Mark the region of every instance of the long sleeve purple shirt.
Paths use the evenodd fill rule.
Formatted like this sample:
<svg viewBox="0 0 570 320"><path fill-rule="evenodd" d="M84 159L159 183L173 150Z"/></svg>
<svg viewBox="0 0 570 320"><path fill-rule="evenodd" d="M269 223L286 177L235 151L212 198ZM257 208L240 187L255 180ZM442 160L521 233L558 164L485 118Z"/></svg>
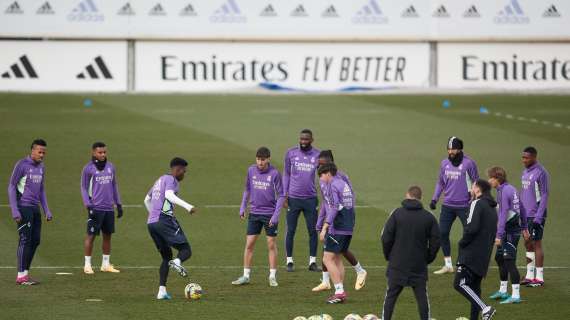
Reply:
<svg viewBox="0 0 570 320"><path fill-rule="evenodd" d="M148 216L147 223L148 224L157 222L159 219L161 214L169 215L170 216L174 216L174 204L167 200L165 196L166 191L170 190L177 194L179 190L179 183L173 175L165 174L158 179L154 184L147 194L151 199L151 209Z"/></svg>
<svg viewBox="0 0 570 320"><path fill-rule="evenodd" d="M107 162L104 169L100 171L97 169L94 163L90 161L83 169L81 179L81 193L84 206L97 210L106 211L114 211L114 204L121 205L121 202L116 179L116 171L114 166L111 162Z"/></svg>
<svg viewBox="0 0 570 320"><path fill-rule="evenodd" d="M326 213L325 221L329 226L328 233L335 235L352 235L354 226L354 194L350 185L341 178L336 175L329 184L325 188L325 202L328 207ZM340 214L342 214L340 221L336 218Z"/></svg>
<svg viewBox="0 0 570 320"><path fill-rule="evenodd" d="M44 181L45 173L44 164L34 162L29 156L16 163L8 185L8 196L13 218L22 218L18 207L35 207L40 203L44 212L47 217L51 217L51 212L49 209L45 192Z"/></svg>
<svg viewBox="0 0 570 320"><path fill-rule="evenodd" d="M518 193L515 187L507 183L504 183L497 188L498 218L498 222L496 238L500 239L505 235L507 221L514 219L520 219L521 228L527 229L527 225L526 216L520 211L520 203Z"/></svg>
<svg viewBox="0 0 570 320"><path fill-rule="evenodd" d="M444 194L444 205L452 207L469 207L470 199L469 191L473 182L480 178L479 176L476 164L473 160L466 155L464 155L462 162L459 166L455 167L447 158L441 162L438 180L435 186L435 191L432 200L438 201L442 193Z"/></svg>
<svg viewBox="0 0 570 320"><path fill-rule="evenodd" d="M317 196L315 181L316 177L316 172L318 164L318 156L320 152L319 150L313 147L304 153L298 146L290 149L287 152L284 159L283 186L286 195L292 198L303 199L313 198Z"/></svg>
<svg viewBox="0 0 570 320"><path fill-rule="evenodd" d="M537 162L529 168L524 168L522 175L522 186L520 195L521 203L521 211L529 218L534 218L534 223L542 223L546 217L546 213L549 194L549 174L545 168L541 164Z"/></svg>
<svg viewBox="0 0 570 320"><path fill-rule="evenodd" d="M326 205L325 198L325 189L327 188L327 184L320 182L321 200L322 198L320 209L319 207L319 212L316 226L316 230L320 231L321 230L324 223L325 218L327 214L327 210L328 206ZM351 182L349 178L345 173L341 171L337 171L337 175L336 176L340 178L348 184L351 190L354 190L352 186ZM353 206L354 206L356 199L355 201L355 196L353 193Z"/></svg>
<svg viewBox="0 0 570 320"><path fill-rule="evenodd" d="M280 214L285 198L281 176L278 170L274 167L270 165L265 171L260 171L256 165L253 165L248 168L243 195L240 210L240 215L244 215L246 211L249 202L251 204L250 213L256 215L264 215L271 216L271 223L278 224Z"/></svg>

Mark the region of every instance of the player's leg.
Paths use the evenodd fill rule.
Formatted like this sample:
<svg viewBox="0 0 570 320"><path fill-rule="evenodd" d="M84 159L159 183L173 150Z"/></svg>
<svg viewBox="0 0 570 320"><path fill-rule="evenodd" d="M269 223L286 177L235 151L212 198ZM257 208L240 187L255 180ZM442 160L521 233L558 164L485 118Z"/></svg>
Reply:
<svg viewBox="0 0 570 320"><path fill-rule="evenodd" d="M503 240L503 246L504 267L506 271L510 277L512 288L512 294L508 298L501 301L501 304L521 303L520 294L520 274L516 265L517 249L518 244L520 237L518 230L514 233L507 233Z"/></svg>
<svg viewBox="0 0 570 320"><path fill-rule="evenodd" d="M316 226L318 218L318 198L312 198L303 200L303 211L305 219L307 229L309 237L309 271L321 272L321 270L318 266L316 262L317 249L318 245L318 235L316 230Z"/></svg>
<svg viewBox="0 0 570 320"><path fill-rule="evenodd" d="M423 281L418 283L412 287L417 304L418 308L419 315L421 320L430 320L430 307L428 297L426 282Z"/></svg>
<svg viewBox="0 0 570 320"><path fill-rule="evenodd" d="M39 208L35 207L32 212L31 231L31 240L29 257L27 261L26 269L28 273L31 267L32 261L35 255L36 251L40 244L41 239L41 235L42 219L41 214ZM38 284L39 282L34 280L30 278L29 281Z"/></svg>
<svg viewBox="0 0 570 320"><path fill-rule="evenodd" d="M535 252L534 241L532 240L532 236L534 232L533 223L533 218L528 218L527 221L528 229L531 239L525 240L526 255L526 267L527 271L525 277L520 284L524 285L528 285L532 283L535 278L536 266L536 256Z"/></svg>
<svg viewBox="0 0 570 320"><path fill-rule="evenodd" d="M263 224L259 216L254 214L250 214L247 221L246 242L244 250L243 263L244 268L242 276L232 282L233 285L241 285L248 284L250 281L251 266L255 244L260 234L263 227Z"/></svg>
<svg viewBox="0 0 570 320"><path fill-rule="evenodd" d="M84 271L85 274L93 274L94 272L92 268L92 254L94 242L94 239L100 234L104 219L104 214L103 212L91 209L88 216L86 236L84 240L84 252L85 256Z"/></svg>
<svg viewBox="0 0 570 320"><path fill-rule="evenodd" d="M21 214L21 220L18 224L17 228L19 239L17 252L18 272L17 276L16 283L21 285L25 285L29 284L29 279L27 267L27 262L29 259L31 244L32 231L31 226L31 211L25 208L20 207L19 210Z"/></svg>
<svg viewBox="0 0 570 320"><path fill-rule="evenodd" d="M92 259L91 261L92 255L93 247L95 236L94 234L89 234L89 230L85 236L84 243L84 273L89 274L93 274L94 272L92 268Z"/></svg>
<svg viewBox="0 0 570 320"><path fill-rule="evenodd" d="M382 320L391 320L395 307L396 302L399 296L403 289L403 287L397 284L391 283L389 278L382 310Z"/></svg>
<svg viewBox="0 0 570 320"><path fill-rule="evenodd" d="M292 198L288 198L288 205L286 217L287 224L286 239L286 244L285 242L287 261L286 259L287 269L288 272L292 272L294 269L293 251L294 243L294 239L297 227L299 216L302 209L300 205L301 200Z"/></svg>
<svg viewBox="0 0 570 320"><path fill-rule="evenodd" d="M495 256L495 260L498 266L500 282L499 290L490 295L489 298L495 300L503 300L508 298L508 294L507 290L508 286L508 270L505 264L504 256L503 252L503 248L504 242L501 246L497 247Z"/></svg>
<svg viewBox="0 0 570 320"><path fill-rule="evenodd" d="M163 247L159 250L162 260L159 270L159 290L157 295L157 299L162 300L170 300L171 296L167 292L166 288L167 280L169 272L169 263L172 259L173 255L171 248L167 247Z"/></svg>
<svg viewBox="0 0 570 320"><path fill-rule="evenodd" d="M342 253L345 259L351 264L357 275L357 277L355 285L355 289L358 290L365 286L366 278L367 278L367 274L366 270L362 267L360 263L356 258L353 253L349 250L346 251Z"/></svg>
<svg viewBox="0 0 570 320"><path fill-rule="evenodd" d="M339 267L342 263L341 259L339 254L333 252L325 251L323 259L324 259L330 274L333 283L335 288L335 294L328 298L327 302L331 304L340 303L344 302L346 298L346 293L345 293L342 281L342 274L343 270Z"/></svg>
<svg viewBox="0 0 570 320"><path fill-rule="evenodd" d="M454 212L453 208L443 205L442 204L439 224L440 230L441 246L444 257L444 266L440 269L434 272L434 274L438 274L453 273L453 268L451 254L450 236L450 232L454 221L456 217L456 213Z"/></svg>
<svg viewBox="0 0 570 320"><path fill-rule="evenodd" d="M481 310L488 310L486 304L481 300L480 295L480 290L481 278L473 274L468 268L464 266L459 266L454 281L454 288L466 298L470 302L471 306L471 319L477 319L478 315Z"/></svg>
<svg viewBox="0 0 570 320"><path fill-rule="evenodd" d="M276 242L276 235L274 236L267 235L268 256L269 264L269 285L272 287L277 287L278 285L276 278L277 266L277 260L278 254Z"/></svg>
<svg viewBox="0 0 570 320"><path fill-rule="evenodd" d="M326 265L324 261L324 254L323 252L322 269L322 275L321 282L317 286L312 289L313 292L317 292L329 290L331 289L330 278L330 274Z"/></svg>
<svg viewBox="0 0 570 320"><path fill-rule="evenodd" d="M535 278L530 285L534 287L541 286L544 284L544 253L542 243L543 234L544 230L544 223L540 224L533 223L533 231L530 235L535 250L536 264L536 274Z"/></svg>
<svg viewBox="0 0 570 320"><path fill-rule="evenodd" d="M111 244L111 239L112 235L115 231L115 219L113 211L106 211L103 215L103 221L101 226L102 236L102 260L101 271L106 272L119 273L120 271L113 266L110 262Z"/></svg>

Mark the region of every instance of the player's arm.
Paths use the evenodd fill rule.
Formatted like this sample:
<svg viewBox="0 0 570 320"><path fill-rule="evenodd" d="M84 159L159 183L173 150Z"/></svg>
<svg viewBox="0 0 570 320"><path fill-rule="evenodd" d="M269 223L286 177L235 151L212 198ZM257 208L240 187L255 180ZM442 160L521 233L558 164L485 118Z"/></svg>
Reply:
<svg viewBox="0 0 570 320"><path fill-rule="evenodd" d="M120 218L123 216L123 211L122 204L119 192L118 187L116 176L116 171L113 167L114 172L113 175L112 185L113 191L113 198L117 208L117 217Z"/></svg>
<svg viewBox="0 0 570 320"><path fill-rule="evenodd" d="M547 206L549 194L549 178L548 174L545 170L538 178L537 181L539 189L540 197L541 197L539 206L534 219L534 223L541 224L544 222L544 217Z"/></svg>
<svg viewBox="0 0 570 320"><path fill-rule="evenodd" d="M147 193L144 200L144 204L146 208L148 213L150 213L152 209L151 204L151 199L150 192L152 192L152 190Z"/></svg>
<svg viewBox="0 0 570 320"><path fill-rule="evenodd" d="M289 193L290 178L291 172L291 165L290 161L289 152L287 152L284 159L283 176L283 187L286 198L287 197Z"/></svg>
<svg viewBox="0 0 570 320"><path fill-rule="evenodd" d="M435 186L435 190L430 205L430 209L435 210L436 208L436 204L438 201L443 191L445 181L444 180L444 168L442 165L440 168L439 176Z"/></svg>
<svg viewBox="0 0 570 320"><path fill-rule="evenodd" d="M45 181L44 177L42 177L42 180L40 188L40 203L46 217L47 221L51 221L53 217L51 212L48 206L46 194L45 189ZM45 169L44 171L44 176L45 174Z"/></svg>
<svg viewBox="0 0 570 320"><path fill-rule="evenodd" d="M285 195L280 174L278 173L273 178L273 182L274 188L277 198L275 209L275 210L270 221L270 226L276 225L279 223L279 219L281 211L282 208L285 201Z"/></svg>
<svg viewBox="0 0 570 320"><path fill-rule="evenodd" d="M479 180L479 176L477 166L475 162L473 161L472 160L471 164L467 170L467 174L468 174L472 182ZM471 187L470 185L469 187Z"/></svg>
<svg viewBox="0 0 570 320"><path fill-rule="evenodd" d="M194 210L194 206L188 203L177 196L173 190L166 190L165 193L165 198L172 203L182 207L190 213L192 213L196 210Z"/></svg>
<svg viewBox="0 0 570 320"><path fill-rule="evenodd" d="M495 245L499 245L502 238L505 233L506 223L508 215L508 210L510 206L509 199L513 195L507 194L503 191L501 195L501 199L499 199L499 207L498 220L497 231L495 241Z"/></svg>
<svg viewBox="0 0 570 320"><path fill-rule="evenodd" d="M332 225L339 212L342 208L341 202L337 191L332 188L334 188L331 184L330 189L331 193L330 198L331 203L329 208L326 209L326 215L323 226L321 231L320 236L321 241L323 241L330 225Z"/></svg>
<svg viewBox="0 0 570 320"><path fill-rule="evenodd" d="M472 212L470 212L464 230L462 239L459 242L459 247L463 248L472 242L475 236L479 231L481 223L480 222L481 212L482 210L480 201L475 206L471 208Z"/></svg>
<svg viewBox="0 0 570 320"><path fill-rule="evenodd" d="M24 174L23 169L19 161L15 166L9 181L8 190L8 197L13 219L19 222L21 219L21 213L19 212L17 200L17 191L18 193L17 187L18 183Z"/></svg>
<svg viewBox="0 0 570 320"><path fill-rule="evenodd" d="M393 246L395 240L396 226L396 220L395 215L396 209L390 214L386 223L381 233L381 242L385 259L386 261L390 261L390 256Z"/></svg>
<svg viewBox="0 0 570 320"><path fill-rule="evenodd" d="M86 208L88 208L92 206L91 201L91 199L89 195L89 186L92 175L88 169L88 165L82 170L81 181L80 186L83 203Z"/></svg>
<svg viewBox="0 0 570 320"><path fill-rule="evenodd" d="M240 207L240 211L239 214L241 219L245 218L249 200L250 194L251 193L250 176L249 169L246 176L246 177L242 199Z"/></svg>
<svg viewBox="0 0 570 320"><path fill-rule="evenodd" d="M427 264L431 264L435 259L440 248L440 231L438 223L436 219L433 215L430 214L432 222L431 223L430 233L428 247Z"/></svg>
<svg viewBox="0 0 570 320"><path fill-rule="evenodd" d="M327 205L325 197L325 193L322 187L320 187L321 195L321 200L322 198L321 204L319 208L318 216L316 226L316 230L320 232L323 226L326 215L326 207Z"/></svg>

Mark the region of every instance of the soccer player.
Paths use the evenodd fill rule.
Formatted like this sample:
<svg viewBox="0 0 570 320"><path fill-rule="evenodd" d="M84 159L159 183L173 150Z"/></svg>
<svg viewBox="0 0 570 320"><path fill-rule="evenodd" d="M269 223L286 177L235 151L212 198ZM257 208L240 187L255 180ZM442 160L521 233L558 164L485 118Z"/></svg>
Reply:
<svg viewBox="0 0 570 320"><path fill-rule="evenodd" d="M459 242L459 247L457 265L458 266L454 281L454 288L464 296L471 304L470 320L475 320L479 319L479 313L482 312L482 320L490 320L494 315L496 311L492 306L488 306L481 298L481 281L487 274L490 257L493 250L495 235L496 237L498 219L496 211L497 204L490 193L491 187L487 181L480 179L473 184L471 191L473 199L471 203L462 238Z"/></svg>
<svg viewBox="0 0 570 320"><path fill-rule="evenodd" d="M180 276L185 277L189 276L186 270L181 264L191 257L191 247L174 214L174 204L178 205L182 207L191 214L196 213L196 208L178 197L179 183L184 177L188 163L183 159L176 157L171 160L170 165L170 173L162 176L157 180L147 194L144 200L145 207L149 213L147 222L149 232L162 258L162 262L159 271L159 290L157 295L157 299L162 300L170 300L171 296L167 293L166 284L169 271L169 267L175 270ZM177 257L173 259L173 253L171 248L177 249L178 253Z"/></svg>
<svg viewBox="0 0 570 320"><path fill-rule="evenodd" d="M447 145L447 149L448 157L441 162L439 177L435 187L435 191L430 205L430 209L435 210L438 201L443 191L444 198L439 221L441 236L441 246L444 256L444 266L433 273L437 274L454 273L451 255L451 249L449 236L454 221L458 217L464 227L469 207L470 197L469 190L473 181L479 179L476 163L463 152L463 141L456 137L449 137Z"/></svg>
<svg viewBox="0 0 570 320"><path fill-rule="evenodd" d="M40 243L42 225L39 205L40 203L47 221L51 221L53 217L48 205L44 186L45 168L43 162L46 154L47 142L41 139L35 139L31 145L31 152L29 156L18 161L15 166L8 185L8 197L11 209L13 219L17 224L17 229L19 236L19 243L17 251L18 269L16 281L17 285L35 285L40 283L29 276L29 272L34 255Z"/></svg>
<svg viewBox="0 0 570 320"><path fill-rule="evenodd" d="M326 300L330 304L343 303L347 296L344 290L343 284L345 272L342 260L342 254L349 249L355 222L355 218L353 192L349 184L340 178L336 176L337 170L335 163L329 163L318 167L318 173L320 181L326 185L324 202L328 203L327 214L320 235L320 239L324 244L324 255L323 260L329 272L335 288L335 294L331 296Z"/></svg>
<svg viewBox="0 0 570 320"><path fill-rule="evenodd" d="M388 267L386 273L388 284L384 301L382 315L382 320L391 320L397 299L404 287L409 286L413 288L421 320L430 320L430 311L427 287L428 274L427 266L435 260L440 244L439 226L434 216L423 208L421 201L422 191L419 186L411 186L406 193L406 198L402 203L402 207L395 209L390 215L382 231L381 240L385 258L388 262Z"/></svg>
<svg viewBox="0 0 570 320"><path fill-rule="evenodd" d="M118 273L121 272L110 263L111 237L115 230L114 206L116 205L117 209L117 217L121 218L123 214L121 202L116 179L116 173L114 165L107 160L107 146L102 142L95 142L92 146L92 159L83 169L81 179L81 192L83 203L86 208L88 213L87 228L87 233L84 242L84 251L85 255L84 270L84 274L93 274L91 259L93 248L94 239L102 230L103 235L102 248L102 262L100 270L104 272Z"/></svg>
<svg viewBox="0 0 570 320"><path fill-rule="evenodd" d="M366 270L364 269L351 251L349 250L342 253L345 258L353 267L357 275L355 286L355 290L359 290L364 287L367 276ZM313 292L317 292L331 289L330 280L330 275L323 261L322 268L322 280L320 284L312 289ZM322 150L319 155L319 166L329 163L334 163L334 158L331 150ZM316 230L320 233L326 214L326 205L323 199L320 207ZM344 172L337 170L337 176L346 182L352 190L352 185L348 177ZM321 198L324 199L324 189L326 188L326 184L320 182ZM355 201L355 197L353 197L353 208Z"/></svg>
<svg viewBox="0 0 570 320"><path fill-rule="evenodd" d="M526 216L520 214L520 206L518 193L515 187L514 187L507 182L507 176L505 170L500 167L493 167L487 170L490 185L497 190L498 214L498 220L497 233L495 239L495 244L497 247L495 259L499 267L500 283L500 289L491 295L489 299L500 300L502 304L520 303L520 275L516 265L517 248L521 233L521 225L525 240L528 236ZM512 295L508 295L507 290L509 274L511 279L512 289Z"/></svg>
<svg viewBox="0 0 570 320"><path fill-rule="evenodd" d="M528 230L530 234L529 240L525 241L527 264L527 272L525 278L521 284L533 287L544 286L544 272L543 268L544 260L544 255L542 245L542 241L545 223L547 215L547 209L549 193L549 174L545 168L537 161L537 149L531 146L524 149L522 155L522 161L525 168L522 174L522 187L520 195L521 201L521 210L527 217Z"/></svg>
<svg viewBox="0 0 570 320"><path fill-rule="evenodd" d="M321 271L316 262L318 240L318 236L316 230L318 202L315 181L319 151L311 145L314 141L312 131L308 129L303 129L300 134L299 145L288 150L284 160L283 186L286 197L287 208L286 257L287 272L292 272L294 269L293 250L295 234L300 213L304 213L307 228L309 236L309 270L319 272Z"/></svg>
<svg viewBox="0 0 570 320"><path fill-rule="evenodd" d="M277 263L277 253L276 240L278 223L280 214L285 198L282 185L281 176L277 169L270 164L270 150L265 147L261 147L257 150L256 157L256 163L248 168L240 211L240 219L246 220L248 202L251 203L250 213L247 218L248 222L245 251L244 252L244 275L231 283L235 285L241 285L250 283L251 264L253 257L254 246L260 234L262 229L264 229L267 237L268 253L270 270L269 279L269 286L274 287L279 286L276 279Z"/></svg>

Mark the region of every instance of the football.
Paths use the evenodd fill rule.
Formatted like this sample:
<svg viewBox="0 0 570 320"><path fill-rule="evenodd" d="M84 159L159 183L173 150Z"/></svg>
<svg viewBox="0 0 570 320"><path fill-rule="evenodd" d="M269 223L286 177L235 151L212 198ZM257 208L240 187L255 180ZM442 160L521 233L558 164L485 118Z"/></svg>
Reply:
<svg viewBox="0 0 570 320"><path fill-rule="evenodd" d="M373 314L368 314L366 315L361 319L366 320L379 320L379 317Z"/></svg>
<svg viewBox="0 0 570 320"><path fill-rule="evenodd" d="M344 319L345 320L362 320L362 318L357 314L351 314L347 315Z"/></svg>
<svg viewBox="0 0 570 320"><path fill-rule="evenodd" d="M185 295L186 298L191 301L201 299L202 295L202 290L201 286L195 283L191 283L186 286L184 291Z"/></svg>

